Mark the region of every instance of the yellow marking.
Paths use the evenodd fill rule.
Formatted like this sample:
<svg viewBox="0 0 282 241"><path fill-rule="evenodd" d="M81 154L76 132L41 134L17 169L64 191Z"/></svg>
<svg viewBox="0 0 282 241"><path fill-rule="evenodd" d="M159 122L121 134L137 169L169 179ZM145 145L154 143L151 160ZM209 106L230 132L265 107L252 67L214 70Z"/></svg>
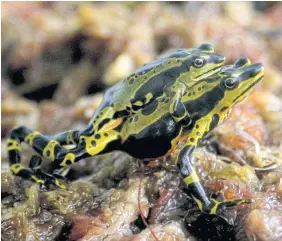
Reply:
<svg viewBox="0 0 282 241"><path fill-rule="evenodd" d="M92 136L90 137L85 137L86 146L85 148L87 153L88 153L93 156L94 155L100 152L104 149L106 144L104 143L109 143L104 140L105 139L102 135L101 138L98 140L94 140L96 139Z"/></svg>
<svg viewBox="0 0 282 241"><path fill-rule="evenodd" d="M70 169L70 166L69 166L62 168L60 171L60 175L62 176L66 176L68 173Z"/></svg>
<svg viewBox="0 0 282 241"><path fill-rule="evenodd" d="M193 200L195 201L201 211L203 211L203 205L201 201L192 195Z"/></svg>
<svg viewBox="0 0 282 241"><path fill-rule="evenodd" d="M214 53L215 52L214 48L213 50L201 50L202 52L207 53Z"/></svg>
<svg viewBox="0 0 282 241"><path fill-rule="evenodd" d="M72 153L68 153L63 160L60 165L60 166L64 166L62 167L72 165L75 161L76 156L74 156L76 155ZM67 161L71 161L71 164L68 164L66 163Z"/></svg>
<svg viewBox="0 0 282 241"><path fill-rule="evenodd" d="M147 93L145 97L146 101L147 104L151 99L152 99L153 95L150 91L149 93Z"/></svg>
<svg viewBox="0 0 282 241"><path fill-rule="evenodd" d="M189 135L187 143L186 142L185 147L187 145L192 146L196 146L198 142L198 136L197 138L194 134L193 136L193 132L191 135ZM193 139L194 139L194 141L190 141Z"/></svg>
<svg viewBox="0 0 282 241"><path fill-rule="evenodd" d="M194 78L193 81L195 81L198 83L193 82L196 83L188 89L187 94L182 96L181 101L182 102L186 102L191 100L195 100L202 96L202 95L206 93L212 89L219 84L217 83L219 82L215 81L211 83L209 83L203 82L205 83L197 82L201 79L207 78L206 77L211 75L211 73L209 73L204 75L203 75L198 78ZM199 86L201 89L201 91L198 90ZM205 86L204 90L203 88L202 90L202 86ZM189 97L189 93L191 93L190 95ZM191 94L194 93L195 91L195 94ZM208 76L205 76L206 75Z"/></svg>
<svg viewBox="0 0 282 241"><path fill-rule="evenodd" d="M138 106L142 106L143 104L143 102L141 101L138 101L134 102L134 105Z"/></svg>
<svg viewBox="0 0 282 241"><path fill-rule="evenodd" d="M79 139L79 143L81 143L83 141L88 137L85 136L80 136Z"/></svg>
<svg viewBox="0 0 282 241"><path fill-rule="evenodd" d="M67 136L66 141L67 144L76 144L76 143L73 138L73 131L70 131Z"/></svg>
<svg viewBox="0 0 282 241"><path fill-rule="evenodd" d="M153 123L157 121L163 117L164 115L168 113L169 105L169 103L161 103L163 104L158 104L157 108L154 111L154 112L149 115L143 115L141 111L138 111L138 122L133 124L129 122L130 119L126 120L121 131L122 141L123 139L123 141L127 139L129 135L133 134L137 134Z"/></svg>
<svg viewBox="0 0 282 241"><path fill-rule="evenodd" d="M94 132L97 132L97 129L99 125L103 120L108 119L112 119L113 115L115 114L115 110L111 107L107 107L103 109L99 114L93 121L92 124Z"/></svg>
<svg viewBox="0 0 282 241"><path fill-rule="evenodd" d="M24 168L21 164L14 164L10 166L10 170L16 175Z"/></svg>
<svg viewBox="0 0 282 241"><path fill-rule="evenodd" d="M19 142L10 138L7 140L7 149L8 151L15 150L21 151L21 146Z"/></svg>
<svg viewBox="0 0 282 241"><path fill-rule="evenodd" d="M135 80L133 85L131 85L129 89L130 93L132 93L132 95L133 97L140 88L142 86L155 76L159 75L160 73L168 68L177 67L181 65L183 61L184 61L190 57L191 57L190 55L189 57L181 58L167 58L160 67L154 68L153 68L148 72L146 74L142 75L136 79ZM166 60L170 60L171 63L168 65L166 61ZM146 79L148 80L144 81L144 77L148 78ZM128 82L131 80L129 79L126 81ZM128 94L129 93L125 92L124 94ZM188 53L190 52L188 51L187 51ZM128 89L125 90L127 91ZM150 97L149 95L148 97ZM147 101L146 103L148 103ZM178 60L180 61L177 61ZM128 83L127 84L128 86Z"/></svg>
<svg viewBox="0 0 282 241"><path fill-rule="evenodd" d="M115 119L117 120L112 120L103 126L100 130L100 132L106 132L113 129L114 128L120 125L122 121L122 119Z"/></svg>
<svg viewBox="0 0 282 241"><path fill-rule="evenodd" d="M41 165L37 166L32 169L40 169L41 167Z"/></svg>
<svg viewBox="0 0 282 241"><path fill-rule="evenodd" d="M199 181L199 178L195 171L192 171L194 172L190 175L184 178L184 182L188 185L189 185L191 184Z"/></svg>
<svg viewBox="0 0 282 241"><path fill-rule="evenodd" d="M27 144L32 145L33 142L35 137L39 135L40 135L40 133L36 131L33 132L26 136L24 140Z"/></svg>
<svg viewBox="0 0 282 241"><path fill-rule="evenodd" d="M178 136L174 139L171 141L171 148L163 157L163 158L167 157L173 153L178 145L178 143L184 141L182 140L186 139L188 134L186 134L182 135L182 132L183 130L181 126L181 130L179 132ZM175 165L176 164L178 159L176 158L174 161Z"/></svg>
<svg viewBox="0 0 282 241"><path fill-rule="evenodd" d="M210 120L210 116L207 116L197 121L194 126L192 130L188 136L188 140L186 142L184 146L194 146L196 147L198 143L199 139L201 139L205 131L208 131ZM198 136L197 134L199 131L200 135Z"/></svg>
<svg viewBox="0 0 282 241"><path fill-rule="evenodd" d="M42 179L40 179L33 175L32 174L31 179L32 179L36 181L38 183L43 183L44 185L45 181Z"/></svg>
<svg viewBox="0 0 282 241"><path fill-rule="evenodd" d="M51 142L50 140L45 148L44 148L43 152L43 156L46 160L47 159L54 161L55 159L55 146L60 144L58 143L60 142L54 141L56 140L51 140ZM48 154L50 155L47 155Z"/></svg>
<svg viewBox="0 0 282 241"><path fill-rule="evenodd" d="M66 189L67 187L59 182L59 181L56 177L55 182L55 184L59 187L63 189Z"/></svg>
<svg viewBox="0 0 282 241"><path fill-rule="evenodd" d="M256 76L256 79L260 79L259 78L264 76L264 67L261 72Z"/></svg>
<svg viewBox="0 0 282 241"><path fill-rule="evenodd" d="M179 122L185 118L188 114L188 113L186 110L185 112L181 117L177 117L173 116L174 120L177 122ZM175 104L173 104L169 107L172 107L170 108L170 112L172 115L174 111L173 110L173 105ZM191 122L191 121L186 125L188 126Z"/></svg>
<svg viewBox="0 0 282 241"><path fill-rule="evenodd" d="M173 149L174 150L177 146L179 142L183 139L183 136L181 136L182 132L183 129L181 127L181 131L180 129L178 136L171 141L171 149Z"/></svg>
<svg viewBox="0 0 282 241"><path fill-rule="evenodd" d="M218 205L222 202L220 202L215 199L211 199L213 202L214 200L215 206L210 210L210 214L216 214L216 209L217 211Z"/></svg>
<svg viewBox="0 0 282 241"><path fill-rule="evenodd" d="M86 145L85 149L88 154L92 155L92 156L97 154L104 150L105 148L111 141L116 140L118 139L119 133L113 130L111 130L106 133L109 135L105 136L104 137L103 133L99 133L101 137L99 138L101 139L95 139L94 136L86 137L84 137Z"/></svg>
<svg viewBox="0 0 282 241"><path fill-rule="evenodd" d="M245 67L249 65L251 65L251 61L248 59L247 63L240 67L238 68L242 68Z"/></svg>

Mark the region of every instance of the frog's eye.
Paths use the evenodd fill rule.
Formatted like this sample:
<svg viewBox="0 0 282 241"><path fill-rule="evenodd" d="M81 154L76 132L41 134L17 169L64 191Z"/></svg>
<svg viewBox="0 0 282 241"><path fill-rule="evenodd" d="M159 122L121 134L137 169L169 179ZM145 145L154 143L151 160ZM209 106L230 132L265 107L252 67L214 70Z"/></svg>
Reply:
<svg viewBox="0 0 282 241"><path fill-rule="evenodd" d="M199 68L203 66L204 64L204 60L200 58L196 58L193 63L193 65L197 68Z"/></svg>
<svg viewBox="0 0 282 241"><path fill-rule="evenodd" d="M251 64L250 60L247 58L241 58L239 59L235 62L235 66L238 67L242 67L247 66Z"/></svg>
<svg viewBox="0 0 282 241"><path fill-rule="evenodd" d="M237 86L238 82L236 79L229 78L225 80L224 84L227 89L231 89Z"/></svg>

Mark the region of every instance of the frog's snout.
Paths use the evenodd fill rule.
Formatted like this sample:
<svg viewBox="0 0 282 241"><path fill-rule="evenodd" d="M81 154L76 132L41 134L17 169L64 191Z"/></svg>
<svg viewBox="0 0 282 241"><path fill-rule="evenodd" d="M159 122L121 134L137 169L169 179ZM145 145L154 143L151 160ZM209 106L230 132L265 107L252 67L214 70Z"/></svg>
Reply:
<svg viewBox="0 0 282 241"><path fill-rule="evenodd" d="M262 73L264 73L264 65L260 63L255 64L253 65L255 69L254 70L255 74Z"/></svg>
<svg viewBox="0 0 282 241"><path fill-rule="evenodd" d="M213 54L213 62L217 64L221 64L222 62L222 65L225 61L225 57L223 55L217 54Z"/></svg>
<svg viewBox="0 0 282 241"><path fill-rule="evenodd" d="M260 77L262 77L264 74L264 68L263 64L259 63L255 63L257 64L250 65L246 67L245 68L246 76L247 74L249 78Z"/></svg>

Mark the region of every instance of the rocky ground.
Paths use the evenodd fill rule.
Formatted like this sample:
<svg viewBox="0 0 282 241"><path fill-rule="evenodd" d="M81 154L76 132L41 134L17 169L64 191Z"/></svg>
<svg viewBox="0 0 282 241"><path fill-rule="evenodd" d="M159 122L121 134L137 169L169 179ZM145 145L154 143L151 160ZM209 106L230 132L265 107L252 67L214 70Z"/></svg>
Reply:
<svg viewBox="0 0 282 241"><path fill-rule="evenodd" d="M83 241L102 240L112 241L187 240L195 241L236 240L277 241L282 239L282 42L282 4L267 2L205 2L181 2L177 3L161 2L90 3L86 2L2 2L2 36L1 139L1 189L2 241L39 240L79 240ZM195 47L205 42L211 43L218 53L223 54L230 64L240 57L248 57L253 62L262 62L265 66L265 78L249 98L234 108L231 117L205 139L193 154L193 163L206 190L211 193L222 190L225 198L253 198L253 203L230 208L229 213L235 221L234 226L230 226L218 217L202 214L183 190L183 184L175 160L178 150L165 160L145 163L120 152L115 152L81 161L74 165L67 177L70 181L68 189L46 189L10 174L5 146L9 131L22 124L47 135L85 126L102 99L104 90L130 74L138 67L173 48ZM23 163L27 166L33 151L23 144ZM52 165L45 160L43 168L51 171Z"/></svg>

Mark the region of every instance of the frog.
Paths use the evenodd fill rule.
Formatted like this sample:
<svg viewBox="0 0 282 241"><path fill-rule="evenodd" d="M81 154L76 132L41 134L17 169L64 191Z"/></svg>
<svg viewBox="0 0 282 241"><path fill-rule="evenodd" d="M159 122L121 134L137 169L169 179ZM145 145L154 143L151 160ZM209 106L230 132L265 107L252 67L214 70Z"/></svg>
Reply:
<svg viewBox="0 0 282 241"><path fill-rule="evenodd" d="M189 194L202 212L218 215L231 224L231 221L226 213L226 207L251 202L249 199L221 200L208 196L203 187L198 176L191 163L192 153L204 136L225 120L229 115L234 105L242 101L264 77L264 69L262 64L252 64L248 58L241 58L233 65L224 67L220 70L189 83L175 102L171 102L174 83L169 88L168 92L166 88L158 95L141 108L126 114L113 114L110 118L100 119L106 107L115 107L115 103L111 98L114 94L110 88L110 94L105 94L105 99L94 115L99 121L98 127L95 131L92 118L89 125L83 130L71 130L52 136L45 136L24 126L18 127L11 132L7 145L11 171L16 175L30 179L41 184L52 183L61 188L68 188L62 180L62 176L57 173L49 174L41 170L42 157L53 161L55 165L64 170L79 160L117 150L125 152L138 159L149 159L165 157L175 150L180 140L187 140L178 155L177 162L184 182ZM21 142L25 142L33 148L40 156L33 155L30 161L29 168L25 168L20 162ZM75 148L67 149L63 147L68 144L74 144ZM184 114L188 116L188 120L184 121L180 117ZM176 112L171 113L171 104Z"/></svg>
<svg viewBox="0 0 282 241"><path fill-rule="evenodd" d="M185 94L182 96L181 101L190 115L191 121L189 125L184 125L176 121L171 115L169 111L169 95L164 94L158 98L147 107L139 111L138 115L130 117L124 124L122 128L124 132L121 140L122 146L122 150L139 159L154 159L167 157L175 150L180 142L184 140L185 142L178 155L177 160L180 172L189 194L202 212L210 214L217 215L226 221L229 225L234 225L234 218L230 216L226 208L240 204L253 202L253 200L241 198L230 200L226 200L222 196L220 201L212 195L208 196L200 182L199 176L194 169L191 161L193 152L203 138L230 116L233 107L244 100L264 77L264 68L262 64L251 64L250 60L246 58L240 58L232 65L223 66L220 71L197 82L186 90ZM219 191L216 196L223 193Z"/></svg>
<svg viewBox="0 0 282 241"><path fill-rule="evenodd" d="M171 53L141 67L132 74L107 90L103 99L102 103L90 121L89 131L96 132L107 122L110 127L120 124L112 119L122 116L129 116L148 105L164 92L171 93L170 104L170 111L176 120L188 119L187 113L179 113L173 108L176 103L181 103L180 100L186 88L197 81L220 70L225 62L225 56L216 53L213 47L209 44L202 44L197 48L177 49Z"/></svg>
<svg viewBox="0 0 282 241"><path fill-rule="evenodd" d="M37 147L36 140L42 135L23 126L12 130L10 137L7 144L11 169L14 174L24 176L30 177L35 181L43 183L44 181L33 175L31 169L21 169L22 166L14 165L20 163L21 142L24 142L33 147L46 159L53 161L58 158L56 156L57 149L56 145L76 145L85 141L84 135L89 136L93 136L97 133L109 130L119 126L124 118L128 117L149 104L164 92L169 93L171 89L176 90L171 94L170 103L170 110L175 119L179 118L179 113L173 109L173 103L181 104L179 100L184 93L183 89L204 77L218 71L224 64L225 60L224 56L216 53L213 47L209 44L201 44L198 48L178 49L171 53L141 67L132 74L107 90L105 94L102 102L84 130L72 130L63 132L53 136L45 136L43 141L41 147ZM184 113L184 108L182 108L182 121L189 121L189 116ZM63 161L62 165L68 164L74 160L74 156L69 155L70 159ZM57 179L49 177L58 186L63 187ZM38 158L34 157L30 162L32 167ZM44 147L47 142L47 147Z"/></svg>

